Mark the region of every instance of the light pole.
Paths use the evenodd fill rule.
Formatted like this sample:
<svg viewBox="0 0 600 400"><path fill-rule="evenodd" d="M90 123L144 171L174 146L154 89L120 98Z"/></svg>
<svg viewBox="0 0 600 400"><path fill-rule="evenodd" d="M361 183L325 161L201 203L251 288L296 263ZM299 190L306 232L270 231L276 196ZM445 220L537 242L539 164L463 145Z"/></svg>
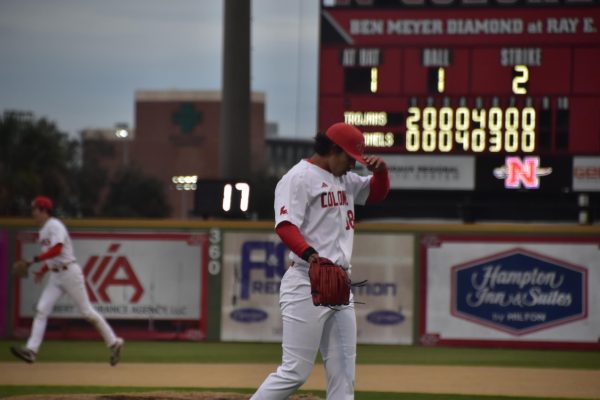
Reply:
<svg viewBox="0 0 600 400"><path fill-rule="evenodd" d="M127 167L128 161L128 150L129 132L127 129L123 128L117 128L115 131L115 135L123 144L123 165Z"/></svg>
<svg viewBox="0 0 600 400"><path fill-rule="evenodd" d="M172 176L172 182L175 186L176 190L180 191L181 195L180 194L181 205L180 203L181 211L181 215L182 219L187 219L187 191L195 191L197 187L197 175L188 175L186 176Z"/></svg>

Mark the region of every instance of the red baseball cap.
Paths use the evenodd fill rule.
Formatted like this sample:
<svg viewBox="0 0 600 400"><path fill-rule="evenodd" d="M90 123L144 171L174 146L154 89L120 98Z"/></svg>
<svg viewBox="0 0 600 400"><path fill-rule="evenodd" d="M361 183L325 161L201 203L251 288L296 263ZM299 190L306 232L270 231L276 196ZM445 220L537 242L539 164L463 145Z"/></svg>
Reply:
<svg viewBox="0 0 600 400"><path fill-rule="evenodd" d="M34 207L48 210L49 211L53 209L53 204L52 200L48 197L44 196L36 196L32 202L32 207Z"/></svg>
<svg viewBox="0 0 600 400"><path fill-rule="evenodd" d="M360 130L355 127L355 126L344 123L336 123L328 128L325 134L330 140L343 149L346 153L357 161L367 166L367 163L363 158L364 148L365 148L364 137Z"/></svg>

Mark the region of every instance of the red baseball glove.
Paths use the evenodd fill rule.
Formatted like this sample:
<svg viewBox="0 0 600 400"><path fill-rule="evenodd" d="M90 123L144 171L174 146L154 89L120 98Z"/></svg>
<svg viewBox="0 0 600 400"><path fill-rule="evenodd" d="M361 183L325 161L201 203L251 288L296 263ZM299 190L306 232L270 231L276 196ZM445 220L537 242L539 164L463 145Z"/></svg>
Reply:
<svg viewBox="0 0 600 400"><path fill-rule="evenodd" d="M319 257L310 264L309 271L309 276L311 283L311 292L314 306L335 306L348 305L350 296L351 282L346 271L340 266L335 264L330 260L323 257Z"/></svg>

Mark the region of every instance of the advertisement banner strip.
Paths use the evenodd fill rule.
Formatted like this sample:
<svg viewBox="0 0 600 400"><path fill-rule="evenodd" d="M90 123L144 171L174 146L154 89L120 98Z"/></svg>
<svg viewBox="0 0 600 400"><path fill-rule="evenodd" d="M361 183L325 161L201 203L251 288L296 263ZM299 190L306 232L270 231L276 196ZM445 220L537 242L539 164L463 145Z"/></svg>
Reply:
<svg viewBox="0 0 600 400"><path fill-rule="evenodd" d="M8 268L8 242L7 244L8 238L7 231L3 229L0 229L0 292L9 293L8 289L10 272ZM0 337L4 337L7 332L7 328L6 324L8 323L5 311L8 311L8 295L0 296L0 310L2 310L0 321Z"/></svg>
<svg viewBox="0 0 600 400"><path fill-rule="evenodd" d="M184 320L199 321L201 325L206 325L206 260L207 234L203 232L179 233L129 232L125 233L73 231L72 235L76 256L85 278L86 291L94 307L108 318L119 319ZM43 289L30 280L21 280L16 291L16 308L15 319L33 317L36 302ZM33 256L39 250L36 242L37 232L22 231L17 234L17 253L27 257ZM52 312L52 318L79 318L78 312L67 296L63 296L56 304Z"/></svg>
<svg viewBox="0 0 600 400"><path fill-rule="evenodd" d="M573 159L573 191L581 191L600 192L600 157L589 157L575 156Z"/></svg>
<svg viewBox="0 0 600 400"><path fill-rule="evenodd" d="M599 302L600 297L588 289L600 285L600 237L503 237L435 236L423 236L421 243L421 309L420 338L422 344L493 345L512 343L517 347L538 344L548 347L599 348L597 333L600 328L600 311L590 306Z"/></svg>
<svg viewBox="0 0 600 400"><path fill-rule="evenodd" d="M256 341L279 342L282 337L282 320L279 302L279 291L282 280L289 270L288 248L272 233L266 231L257 233L226 232L223 237L223 267L221 321L221 341ZM413 344L413 321L414 295L413 277L414 267L414 236L410 234L382 234L356 234L352 261L352 279L356 281L366 280L366 284L353 289L354 300L358 302L355 306L357 326L357 339L359 343L388 344ZM310 285L299 284L300 288L308 290L304 295L310 296ZM292 275L295 282L301 282L302 275Z"/></svg>
<svg viewBox="0 0 600 400"><path fill-rule="evenodd" d="M402 156L382 155L381 158L386 162L389 172L391 189L426 190L473 190L475 186L475 156L445 156L441 155L429 156L406 155ZM358 171L367 173L365 167L357 165Z"/></svg>

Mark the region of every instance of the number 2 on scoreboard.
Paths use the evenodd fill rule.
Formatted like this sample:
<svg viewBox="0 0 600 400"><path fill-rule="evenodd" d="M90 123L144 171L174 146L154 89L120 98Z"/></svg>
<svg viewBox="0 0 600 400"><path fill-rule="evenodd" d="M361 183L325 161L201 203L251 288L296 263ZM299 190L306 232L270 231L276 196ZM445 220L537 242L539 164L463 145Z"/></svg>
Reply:
<svg viewBox="0 0 600 400"><path fill-rule="evenodd" d="M512 90L514 94L527 94L527 85L529 78L529 68L525 65L515 65L513 71Z"/></svg>

